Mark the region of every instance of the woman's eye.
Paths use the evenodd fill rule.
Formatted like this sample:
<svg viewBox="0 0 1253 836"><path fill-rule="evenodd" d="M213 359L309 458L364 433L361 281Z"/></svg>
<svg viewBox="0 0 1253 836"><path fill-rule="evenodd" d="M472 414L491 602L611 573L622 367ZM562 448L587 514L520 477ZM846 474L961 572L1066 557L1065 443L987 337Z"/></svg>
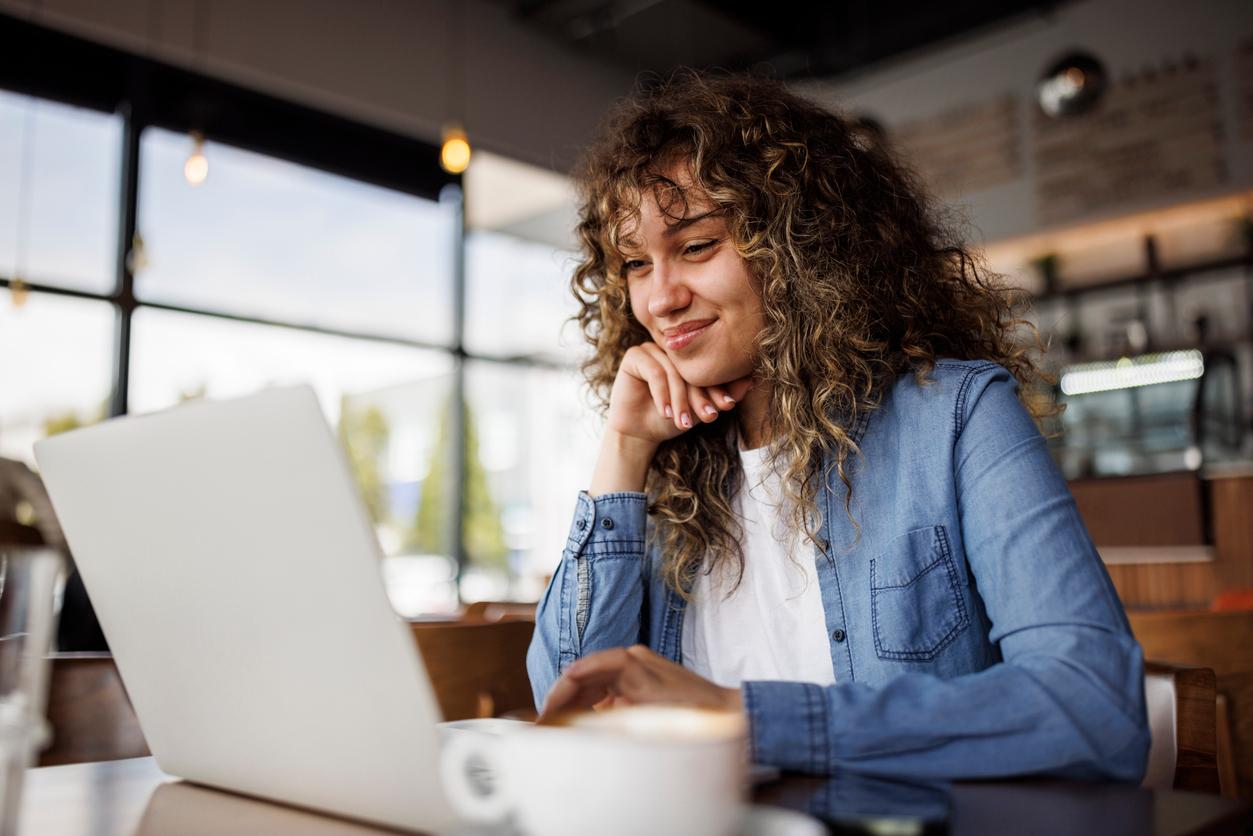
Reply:
<svg viewBox="0 0 1253 836"><path fill-rule="evenodd" d="M631 260L623 263L621 270L621 275L625 276L645 266L644 262L640 260Z"/></svg>
<svg viewBox="0 0 1253 836"><path fill-rule="evenodd" d="M715 240L711 240L690 244L685 250L685 254L697 254L708 249L718 242Z"/></svg>

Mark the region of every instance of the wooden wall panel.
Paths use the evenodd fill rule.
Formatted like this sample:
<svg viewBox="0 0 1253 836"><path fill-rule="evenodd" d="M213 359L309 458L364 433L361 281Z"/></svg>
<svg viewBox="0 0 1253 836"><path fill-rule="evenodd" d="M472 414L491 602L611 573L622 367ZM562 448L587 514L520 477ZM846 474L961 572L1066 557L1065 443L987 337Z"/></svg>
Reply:
<svg viewBox="0 0 1253 836"><path fill-rule="evenodd" d="M1222 589L1253 588L1253 475L1240 477L1214 478L1209 483L1210 489L1212 522L1218 583Z"/></svg>
<svg viewBox="0 0 1253 836"><path fill-rule="evenodd" d="M1203 479L1199 474L1188 472L1134 477L1074 480L1069 486L1095 544L1107 559L1107 569L1127 609L1207 609L1221 591L1253 587L1253 475L1216 476ZM1204 552L1207 524L1212 539L1211 560L1161 559L1164 553ZM1143 560L1135 559L1142 548Z"/></svg>
<svg viewBox="0 0 1253 836"><path fill-rule="evenodd" d="M1153 475L1072 480L1069 486L1096 546L1143 546L1198 545L1204 543L1204 519L1201 478L1194 471Z"/></svg>
<svg viewBox="0 0 1253 836"><path fill-rule="evenodd" d="M1187 563L1129 563L1107 564L1106 567L1124 605L1128 610L1207 609L1218 590L1215 562L1192 562Z"/></svg>

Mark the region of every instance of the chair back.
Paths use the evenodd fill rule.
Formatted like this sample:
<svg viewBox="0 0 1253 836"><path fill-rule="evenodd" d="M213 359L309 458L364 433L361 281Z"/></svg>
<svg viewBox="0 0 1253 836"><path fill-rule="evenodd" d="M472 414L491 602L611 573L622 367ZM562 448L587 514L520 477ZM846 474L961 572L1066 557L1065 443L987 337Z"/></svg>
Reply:
<svg viewBox="0 0 1253 836"><path fill-rule="evenodd" d="M1207 668L1174 666L1161 663L1145 662L1145 691L1152 741L1143 785L1155 789L1182 789L1218 794L1219 788L1216 737L1216 683L1214 671Z"/></svg>
<svg viewBox="0 0 1253 836"><path fill-rule="evenodd" d="M411 622L414 637L423 658L445 720L508 716L523 719L534 719L536 713L525 659L534 628L534 622L515 621L484 623L421 621Z"/></svg>
<svg viewBox="0 0 1253 836"><path fill-rule="evenodd" d="M52 742L39 756L39 766L58 765L146 756L150 754L133 708L123 686L112 656L107 653L67 653L52 655L48 702L48 717L52 730Z"/></svg>
<svg viewBox="0 0 1253 836"><path fill-rule="evenodd" d="M1224 796L1253 802L1253 610L1214 612L1203 610L1182 610L1155 612L1129 612L1128 616L1134 633L1148 659L1169 661L1177 664L1209 668L1215 672L1218 695L1218 743L1220 776Z"/></svg>
<svg viewBox="0 0 1253 836"><path fill-rule="evenodd" d="M509 620L534 621L536 616L537 603L533 602L498 601L477 601L466 605L465 609L460 617L461 622L469 623L496 622Z"/></svg>
<svg viewBox="0 0 1253 836"><path fill-rule="evenodd" d="M39 529L10 520L0 519L0 546L5 545L38 546L44 545L45 541Z"/></svg>

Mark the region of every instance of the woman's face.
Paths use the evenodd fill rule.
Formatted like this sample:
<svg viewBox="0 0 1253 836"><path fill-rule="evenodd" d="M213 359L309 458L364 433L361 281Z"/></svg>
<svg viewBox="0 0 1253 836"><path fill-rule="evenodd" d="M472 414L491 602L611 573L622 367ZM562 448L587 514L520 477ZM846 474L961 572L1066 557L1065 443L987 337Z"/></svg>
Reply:
<svg viewBox="0 0 1253 836"><path fill-rule="evenodd" d="M754 343L764 325L759 293L745 261L739 255L729 237L726 221L690 184L683 171L671 171L666 174L683 188L687 199L682 219L673 209L669 215L658 205L659 196L647 191L642 200L639 225L623 237L623 274L627 282L632 313L670 358L680 374L691 386L721 385L753 373Z"/></svg>

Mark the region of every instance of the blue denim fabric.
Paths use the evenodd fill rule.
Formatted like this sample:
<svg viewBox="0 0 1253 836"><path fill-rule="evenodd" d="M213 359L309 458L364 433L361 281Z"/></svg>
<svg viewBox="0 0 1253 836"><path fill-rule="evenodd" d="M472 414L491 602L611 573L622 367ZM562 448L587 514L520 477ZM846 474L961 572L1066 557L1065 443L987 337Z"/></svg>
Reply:
<svg viewBox="0 0 1253 836"><path fill-rule="evenodd" d="M943 360L922 387L909 374L893 384L882 405L853 428L865 458L852 462L853 514L861 525L860 537L845 511L843 484L834 475L822 498L821 540L830 545L830 557L814 549L836 685L753 680L742 685L755 761L821 775L841 768L864 772L942 778L971 778L1033 774L1140 781L1149 745L1140 650L1114 590L1042 436L1016 397L1017 382L1004 368L991 362ZM641 643L679 663L684 602L661 582L656 554L648 547L644 494L616 493L594 499L581 493L566 548L540 606L527 664L538 703L568 663L595 650Z"/></svg>

